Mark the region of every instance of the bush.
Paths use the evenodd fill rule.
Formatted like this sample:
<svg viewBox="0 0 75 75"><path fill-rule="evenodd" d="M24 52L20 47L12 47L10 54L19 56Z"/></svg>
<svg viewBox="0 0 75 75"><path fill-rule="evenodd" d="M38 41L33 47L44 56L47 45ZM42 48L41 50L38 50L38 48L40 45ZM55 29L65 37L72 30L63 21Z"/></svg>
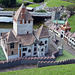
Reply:
<svg viewBox="0 0 75 75"><path fill-rule="evenodd" d="M70 5L66 7L68 11L69 10L71 13L71 15L73 15L75 10L75 3L74 5Z"/></svg>
<svg viewBox="0 0 75 75"><path fill-rule="evenodd" d="M44 10L36 10L38 11L34 11L37 12L47 12Z"/></svg>
<svg viewBox="0 0 75 75"><path fill-rule="evenodd" d="M11 7L16 5L16 0L1 0L0 3L1 1L2 5L5 5L7 7Z"/></svg>

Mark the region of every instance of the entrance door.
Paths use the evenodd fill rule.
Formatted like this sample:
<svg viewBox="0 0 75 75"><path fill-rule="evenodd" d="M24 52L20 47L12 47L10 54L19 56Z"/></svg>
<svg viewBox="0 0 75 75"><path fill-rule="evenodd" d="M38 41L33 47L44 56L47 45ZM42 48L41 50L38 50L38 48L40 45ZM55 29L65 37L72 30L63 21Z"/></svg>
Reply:
<svg viewBox="0 0 75 75"><path fill-rule="evenodd" d="M21 49L20 51L20 58L21 56Z"/></svg>

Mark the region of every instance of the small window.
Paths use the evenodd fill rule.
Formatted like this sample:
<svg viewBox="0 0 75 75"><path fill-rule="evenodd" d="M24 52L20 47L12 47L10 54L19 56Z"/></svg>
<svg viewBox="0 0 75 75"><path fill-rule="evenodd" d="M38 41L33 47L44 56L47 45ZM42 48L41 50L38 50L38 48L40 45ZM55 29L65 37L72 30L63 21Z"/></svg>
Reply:
<svg viewBox="0 0 75 75"><path fill-rule="evenodd" d="M23 22L26 24L26 21Z"/></svg>
<svg viewBox="0 0 75 75"><path fill-rule="evenodd" d="M28 51L30 54L31 50L31 49L29 49Z"/></svg>
<svg viewBox="0 0 75 75"><path fill-rule="evenodd" d="M38 44L34 43L34 47L35 46Z"/></svg>
<svg viewBox="0 0 75 75"><path fill-rule="evenodd" d="M14 48L14 43L10 43L10 48Z"/></svg>
<svg viewBox="0 0 75 75"><path fill-rule="evenodd" d="M24 54L23 52L22 57L26 56L25 52Z"/></svg>
<svg viewBox="0 0 75 75"><path fill-rule="evenodd" d="M37 48L34 48L34 51L37 51Z"/></svg>
<svg viewBox="0 0 75 75"><path fill-rule="evenodd" d="M30 23L30 21L27 22Z"/></svg>
<svg viewBox="0 0 75 75"><path fill-rule="evenodd" d="M35 51L34 55L38 54L36 53Z"/></svg>
<svg viewBox="0 0 75 75"><path fill-rule="evenodd" d="M40 54L43 55L43 53Z"/></svg>
<svg viewBox="0 0 75 75"><path fill-rule="evenodd" d="M12 50L11 55L14 55L14 52Z"/></svg>
<svg viewBox="0 0 75 75"><path fill-rule="evenodd" d="M19 44L20 49L21 48L21 44Z"/></svg>
<svg viewBox="0 0 75 75"><path fill-rule="evenodd" d="M40 50L43 51L43 49Z"/></svg>
<svg viewBox="0 0 75 75"><path fill-rule="evenodd" d="M44 43L42 42L41 40L40 44Z"/></svg>
<svg viewBox="0 0 75 75"><path fill-rule="evenodd" d="M23 51L27 51L27 48L23 48Z"/></svg>
<svg viewBox="0 0 75 75"><path fill-rule="evenodd" d="M47 41L45 41L45 44L47 44Z"/></svg>
<svg viewBox="0 0 75 75"><path fill-rule="evenodd" d="M22 20L21 19L20 24L22 24Z"/></svg>
<svg viewBox="0 0 75 75"><path fill-rule="evenodd" d="M29 31L27 31L27 34L29 34Z"/></svg>

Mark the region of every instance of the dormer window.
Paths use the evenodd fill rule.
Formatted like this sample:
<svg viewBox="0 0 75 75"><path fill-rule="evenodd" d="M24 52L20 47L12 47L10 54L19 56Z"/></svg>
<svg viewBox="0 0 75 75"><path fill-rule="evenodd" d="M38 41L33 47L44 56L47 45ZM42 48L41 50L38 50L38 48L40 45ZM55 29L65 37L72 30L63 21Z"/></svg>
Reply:
<svg viewBox="0 0 75 75"><path fill-rule="evenodd" d="M23 22L26 24L26 21Z"/></svg>
<svg viewBox="0 0 75 75"><path fill-rule="evenodd" d="M14 48L14 43L10 43L10 49Z"/></svg>
<svg viewBox="0 0 75 75"><path fill-rule="evenodd" d="M22 24L22 20L21 19L20 24Z"/></svg>
<svg viewBox="0 0 75 75"><path fill-rule="evenodd" d="M27 22L30 23L30 21Z"/></svg>

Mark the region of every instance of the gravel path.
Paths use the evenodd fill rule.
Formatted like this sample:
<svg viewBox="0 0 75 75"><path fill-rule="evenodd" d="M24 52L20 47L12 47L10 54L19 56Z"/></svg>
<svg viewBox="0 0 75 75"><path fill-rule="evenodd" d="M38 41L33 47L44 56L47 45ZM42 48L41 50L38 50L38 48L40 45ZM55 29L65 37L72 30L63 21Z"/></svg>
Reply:
<svg viewBox="0 0 75 75"><path fill-rule="evenodd" d="M0 68L0 72L6 72L19 70L28 69L37 68L37 66L35 65L20 65L22 66L12 67L14 68L3 69L1 70Z"/></svg>

